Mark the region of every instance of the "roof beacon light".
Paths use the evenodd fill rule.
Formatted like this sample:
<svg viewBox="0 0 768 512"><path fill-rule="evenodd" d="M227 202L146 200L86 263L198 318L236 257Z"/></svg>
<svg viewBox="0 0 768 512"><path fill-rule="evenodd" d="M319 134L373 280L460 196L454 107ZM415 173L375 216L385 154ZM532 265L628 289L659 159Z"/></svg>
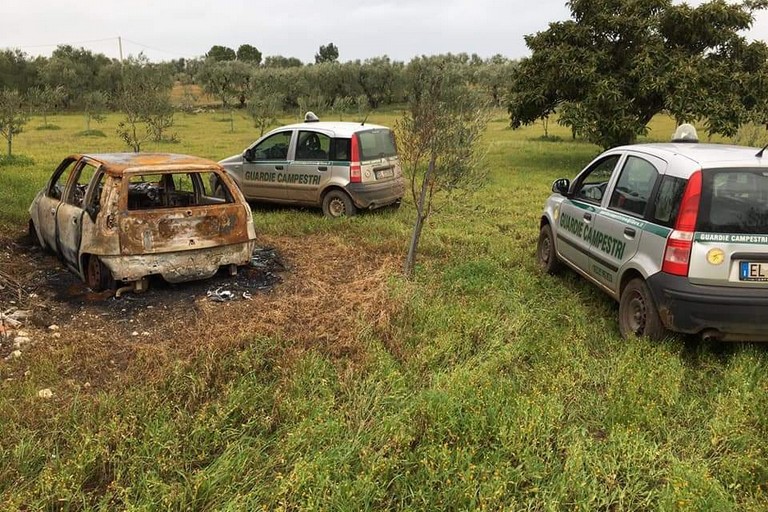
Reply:
<svg viewBox="0 0 768 512"><path fill-rule="evenodd" d="M673 134L671 142L678 143L698 143L699 139L695 127L688 123L685 123L678 126L674 134Z"/></svg>
<svg viewBox="0 0 768 512"><path fill-rule="evenodd" d="M318 116L313 112L311 111L307 111L304 117L304 122L308 123L313 122L319 122L320 120Z"/></svg>

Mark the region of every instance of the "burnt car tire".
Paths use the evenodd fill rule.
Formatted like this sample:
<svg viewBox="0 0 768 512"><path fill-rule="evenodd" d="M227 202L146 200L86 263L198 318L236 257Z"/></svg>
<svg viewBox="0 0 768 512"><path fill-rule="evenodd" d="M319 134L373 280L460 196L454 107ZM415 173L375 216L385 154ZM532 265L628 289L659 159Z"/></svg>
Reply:
<svg viewBox="0 0 768 512"><path fill-rule="evenodd" d="M94 291L98 292L113 288L115 282L111 273L109 270L97 256L92 255L87 258L85 273L86 285Z"/></svg>
<svg viewBox="0 0 768 512"><path fill-rule="evenodd" d="M549 274L556 274L562 270L563 264L558 258L555 249L553 233L549 224L544 224L541 229L537 245L537 261L541 269Z"/></svg>
<svg viewBox="0 0 768 512"><path fill-rule="evenodd" d="M647 286L641 278L634 278L626 285L621 295L619 307L619 326L622 337L629 338L633 336L645 337L658 342L670 334L661 321L658 310Z"/></svg>
<svg viewBox="0 0 768 512"><path fill-rule="evenodd" d="M353 216L357 213L357 209L348 195L342 191L336 190L332 190L323 197L322 209L325 216L331 218L338 218L346 216Z"/></svg>

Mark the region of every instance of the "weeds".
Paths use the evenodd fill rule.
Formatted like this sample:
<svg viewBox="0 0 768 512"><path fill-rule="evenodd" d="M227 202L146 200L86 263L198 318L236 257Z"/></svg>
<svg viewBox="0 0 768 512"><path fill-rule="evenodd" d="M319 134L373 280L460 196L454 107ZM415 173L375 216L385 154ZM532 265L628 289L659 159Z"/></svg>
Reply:
<svg viewBox="0 0 768 512"><path fill-rule="evenodd" d="M538 273L533 256L541 208L554 178L571 177L600 151L553 125L550 135L564 142L529 141L538 129L509 131L502 116L488 127L490 186L473 193L469 205L450 205L425 234L415 281L406 282L396 273L414 211L407 201L399 210L328 223L317 211L288 208L256 208L256 229L288 255L296 279L237 311L234 306L194 310L195 321L149 347L133 342L115 366L109 365L109 347L119 342L88 337L88 325L69 326L84 338L78 350L55 341L38 347L23 359L0 364L0 509L128 509L257 510L261 509L424 510L765 510L768 475L768 355L763 345L716 345L675 338L659 343L619 338L613 301L569 272L558 278ZM39 162L0 171L0 223L20 231L25 222L25 208L63 155L82 149L72 137L80 116L56 116L62 131L18 138L19 149ZM253 133L229 133L209 114L185 118L179 150L216 159L238 152L257 136ZM98 341L108 357L97 371L105 384L86 388L75 369ZM121 149L121 143L113 136L88 140L91 152ZM651 129L661 140L673 131L671 120L657 119ZM53 387L56 396L48 402L35 397L39 387ZM395 115L381 114L371 121L392 126Z"/></svg>

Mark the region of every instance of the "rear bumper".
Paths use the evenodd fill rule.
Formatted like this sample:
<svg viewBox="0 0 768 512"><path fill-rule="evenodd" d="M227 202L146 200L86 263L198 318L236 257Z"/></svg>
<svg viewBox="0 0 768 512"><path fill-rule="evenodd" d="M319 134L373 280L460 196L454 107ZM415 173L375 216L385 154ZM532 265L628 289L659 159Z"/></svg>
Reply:
<svg viewBox="0 0 768 512"><path fill-rule="evenodd" d="M372 209L392 204L403 198L405 190L404 180L401 178L381 183L351 183L346 186L346 190L350 195L354 203L358 208L365 209Z"/></svg>
<svg viewBox="0 0 768 512"><path fill-rule="evenodd" d="M230 265L245 265L250 261L255 243L254 239L246 242L200 249L140 255L123 255L99 256L103 263L111 272L115 280L125 282L136 281L146 276L159 274L168 282L175 283L203 279L213 276L221 266Z"/></svg>
<svg viewBox="0 0 768 512"><path fill-rule="evenodd" d="M728 287L699 285L691 284L687 278L659 272L646 280L659 310L662 321L669 330L686 333L703 333L722 339L768 341L768 289L743 289Z"/></svg>

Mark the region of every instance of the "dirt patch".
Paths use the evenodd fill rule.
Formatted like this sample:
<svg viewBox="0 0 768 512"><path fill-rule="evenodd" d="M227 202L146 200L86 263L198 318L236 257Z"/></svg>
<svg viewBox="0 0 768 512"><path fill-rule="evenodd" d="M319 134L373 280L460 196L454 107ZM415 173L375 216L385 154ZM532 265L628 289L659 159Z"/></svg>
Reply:
<svg viewBox="0 0 768 512"><path fill-rule="evenodd" d="M109 293L93 293L54 256L30 245L26 238L0 239L0 310L28 309L34 312L26 328L35 343L25 349L20 362L46 353L65 377L95 387L109 387L165 374L169 366L193 358L203 352L214 352L264 340L281 340L287 359L309 349L321 351L348 364L363 361L365 351L358 336L361 326L386 323L391 310L386 280L397 268L394 255L371 254L357 249L347 240L327 235L301 237L262 237L252 265L243 269L234 277L222 272L208 280L172 285L158 279L152 280L148 291L141 294L128 293L117 299ZM0 338L0 356L7 357L12 349L10 337ZM0 365L18 365L16 372L23 371L23 363L0 360Z"/></svg>

